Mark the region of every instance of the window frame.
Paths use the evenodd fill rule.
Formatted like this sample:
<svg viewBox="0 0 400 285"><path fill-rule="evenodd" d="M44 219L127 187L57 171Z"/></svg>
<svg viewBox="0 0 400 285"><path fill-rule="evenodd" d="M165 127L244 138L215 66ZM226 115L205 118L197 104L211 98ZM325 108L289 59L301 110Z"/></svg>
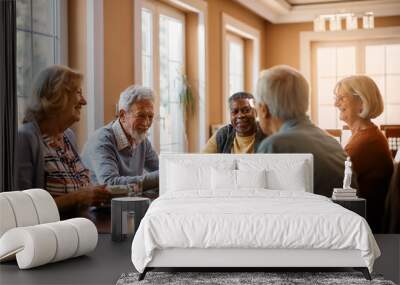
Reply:
<svg viewBox="0 0 400 285"><path fill-rule="evenodd" d="M207 2L200 0L165 0L163 2L176 8L186 14L196 15L198 19L196 26L196 32L190 35L197 41L196 47L190 51L185 50L186 55L190 54L189 61L185 62L188 69L188 78L192 85L192 90L196 100L196 110L194 115L189 118L187 123L192 125L187 130L189 145L188 151L198 152L202 146L207 142L209 130L208 103L208 90L209 86L208 75L209 66L208 59L208 27L207 20L208 16L207 9ZM133 30L134 52L133 62L134 74L133 80L135 84L142 84L142 71L141 32L141 8L145 5L155 1L149 0L133 0L134 15ZM196 49L196 58L191 54Z"/></svg>
<svg viewBox="0 0 400 285"><path fill-rule="evenodd" d="M231 34L237 35L245 41L244 52L244 91L251 92L255 89L256 84L260 70L260 40L261 36L258 30L248 25L225 13L222 13L222 41L223 45L222 50L222 58L223 62L222 67L222 99L222 115L223 113L222 121L230 122L230 113L228 103L228 99L231 94L229 94L229 73L228 62L229 50L227 37Z"/></svg>
<svg viewBox="0 0 400 285"><path fill-rule="evenodd" d="M313 43L312 50L312 79L310 83L311 89L312 94L310 100L310 112L312 120L319 126L319 110L320 105L327 105L325 104L320 104L319 101L318 87L317 62L317 48L332 48L351 47L355 47L355 73L359 72L358 68L362 61L360 57L359 48L359 44L355 41L346 41L344 42L329 42L331 43L323 42L317 42ZM329 129L337 129L341 128L344 123L338 119L338 112L335 107L335 118L336 126L330 126ZM339 76L336 69L336 80ZM333 90L331 90L331 96L333 99ZM334 102L332 98L332 107L334 107Z"/></svg>
<svg viewBox="0 0 400 285"><path fill-rule="evenodd" d="M68 62L68 29L67 6L67 0L53 0L54 5L52 11L52 24L53 30L52 34L45 33L34 31L33 27L26 29L20 28L16 25L16 33L20 32L29 33L31 37L31 61L30 63L33 67L33 35L40 35L48 37L52 39L53 49L53 53L52 64L61 64L66 65ZM31 96L32 89L35 78L35 76L32 72L32 75L30 85L30 93L24 96L16 96L23 98L25 102L29 100L29 96ZM33 21L32 8L32 4L34 0L30 0L31 10L30 16L31 24ZM18 119L18 125L22 121L23 117L19 118L19 111L17 115ZM37 74L37 71L31 70ZM18 40L17 42L17 50L18 48Z"/></svg>
<svg viewBox="0 0 400 285"><path fill-rule="evenodd" d="M400 40L400 27L383 27L381 28L375 28L371 30L336 31L324 32L300 32L300 70L307 80L313 84L312 57L312 46L316 43L328 43L350 41L386 40ZM316 95L315 94L314 88L312 88L309 103L309 114L311 111L311 105ZM311 112L311 119L317 123L316 119Z"/></svg>
<svg viewBox="0 0 400 285"><path fill-rule="evenodd" d="M319 102L317 68L317 58L316 54L318 48L329 47L335 47L333 48L351 46L355 48L355 74L364 74L372 76L366 73L366 54L365 56L367 46L380 45L387 46L393 44L400 44L400 39L387 38L389 39L381 38L383 39L360 39L356 41L346 40L348 41L328 42L317 42L313 43L311 51L312 53L312 77L311 84L312 88L311 105L310 109L312 120L319 126L319 109L320 105ZM386 81L385 79L385 86L384 90L381 90L384 103L383 124L390 124L395 122L387 122L387 105L395 105L400 106L400 103L387 103L386 96L387 98L386 89ZM331 126L328 128L342 128L345 123L339 120L338 111L335 109L336 122L336 126ZM386 71L383 75L386 80L386 78L387 74ZM332 100L332 106L334 106L334 102ZM333 95L333 89L332 91L332 97Z"/></svg>
<svg viewBox="0 0 400 285"><path fill-rule="evenodd" d="M142 17L141 17L143 9L144 9L150 12L152 16L152 36L151 40L152 48L152 85L151 87L158 96L155 96L155 102L154 107L156 111L156 115L152 125L151 135L153 147L159 154L161 151L161 129L160 125L162 119L159 113L160 107L160 79L159 81L160 73L160 53L159 46L160 24L160 16L162 15L176 19L183 23L183 59L182 63L185 71L186 69L186 60L185 37L185 14L181 11L160 2L156 2L152 0L142 0L140 8L140 28L142 24ZM142 42L140 42L140 85L143 81L142 68Z"/></svg>
<svg viewBox="0 0 400 285"><path fill-rule="evenodd" d="M246 47L245 43L245 39L244 39L238 35L231 33L227 33L226 37L227 43L227 56L226 54L227 59L228 85L228 90L224 99L227 102L230 96L231 96L233 92L231 89L231 85L230 87L232 73L231 72L231 46L230 48L231 43L235 43L235 44L239 45L242 51L242 69L240 73L242 82L242 89L239 91L243 91L247 88L245 88L246 74L246 68L245 51ZM225 105L229 108L225 111L225 118L224 118L226 122L230 122L230 114L229 105Z"/></svg>

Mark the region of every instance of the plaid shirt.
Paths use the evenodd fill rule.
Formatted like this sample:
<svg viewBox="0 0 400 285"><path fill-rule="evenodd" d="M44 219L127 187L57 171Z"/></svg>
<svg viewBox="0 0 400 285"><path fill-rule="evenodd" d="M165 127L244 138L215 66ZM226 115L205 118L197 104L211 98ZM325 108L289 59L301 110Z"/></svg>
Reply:
<svg viewBox="0 0 400 285"><path fill-rule="evenodd" d="M47 191L53 196L60 196L67 193L76 191L83 187L86 187L90 184L89 171L83 164L80 159L78 154L73 149L71 143L65 135L63 135L63 143L57 143L50 137L46 135L42 135L42 142L44 145L44 156L45 182Z"/></svg>

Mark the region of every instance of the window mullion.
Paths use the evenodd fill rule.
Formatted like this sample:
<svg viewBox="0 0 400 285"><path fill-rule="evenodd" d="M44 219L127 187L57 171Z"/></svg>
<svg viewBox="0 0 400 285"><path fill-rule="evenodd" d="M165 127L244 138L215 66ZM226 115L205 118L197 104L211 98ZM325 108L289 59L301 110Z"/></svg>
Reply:
<svg viewBox="0 0 400 285"><path fill-rule="evenodd" d="M31 24L30 35L31 47L30 52L31 58L30 56L31 61L30 76L30 82L31 82L30 86L33 86L32 81L33 83L33 77L34 71L33 73L34 63L34 59L33 61L34 56L34 52L33 35L33 0L30 0L30 20Z"/></svg>

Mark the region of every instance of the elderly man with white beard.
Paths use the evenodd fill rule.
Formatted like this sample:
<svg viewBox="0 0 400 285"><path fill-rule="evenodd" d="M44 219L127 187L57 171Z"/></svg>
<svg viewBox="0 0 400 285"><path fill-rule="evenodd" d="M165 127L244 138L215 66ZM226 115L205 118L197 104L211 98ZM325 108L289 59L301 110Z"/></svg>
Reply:
<svg viewBox="0 0 400 285"><path fill-rule="evenodd" d="M82 158L86 167L90 169L92 181L99 184L116 185L126 185L143 181L143 190L158 188L158 173L159 163L158 156L147 137L147 131L151 126L154 115L154 98L153 91L146 87L133 85L129 87L121 93L119 101L119 114L116 120L97 130L88 140L82 153Z"/></svg>

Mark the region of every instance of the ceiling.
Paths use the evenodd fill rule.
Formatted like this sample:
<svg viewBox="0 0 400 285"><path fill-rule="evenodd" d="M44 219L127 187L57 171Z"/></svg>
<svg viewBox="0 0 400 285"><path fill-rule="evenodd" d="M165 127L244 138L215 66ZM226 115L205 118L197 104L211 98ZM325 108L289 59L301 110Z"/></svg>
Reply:
<svg viewBox="0 0 400 285"><path fill-rule="evenodd" d="M389 16L400 15L400 0L250 0L234 0L241 4L272 23L284 23L307 22L312 21L319 15L325 14L346 13L354 13L357 15L361 15L367 12L373 12L375 16Z"/></svg>
<svg viewBox="0 0 400 285"><path fill-rule="evenodd" d="M355 2L364 1L362 0L358 0L360 1L354 0L287 0L285 1L291 5L302 5L319 4L336 3L351 2Z"/></svg>

